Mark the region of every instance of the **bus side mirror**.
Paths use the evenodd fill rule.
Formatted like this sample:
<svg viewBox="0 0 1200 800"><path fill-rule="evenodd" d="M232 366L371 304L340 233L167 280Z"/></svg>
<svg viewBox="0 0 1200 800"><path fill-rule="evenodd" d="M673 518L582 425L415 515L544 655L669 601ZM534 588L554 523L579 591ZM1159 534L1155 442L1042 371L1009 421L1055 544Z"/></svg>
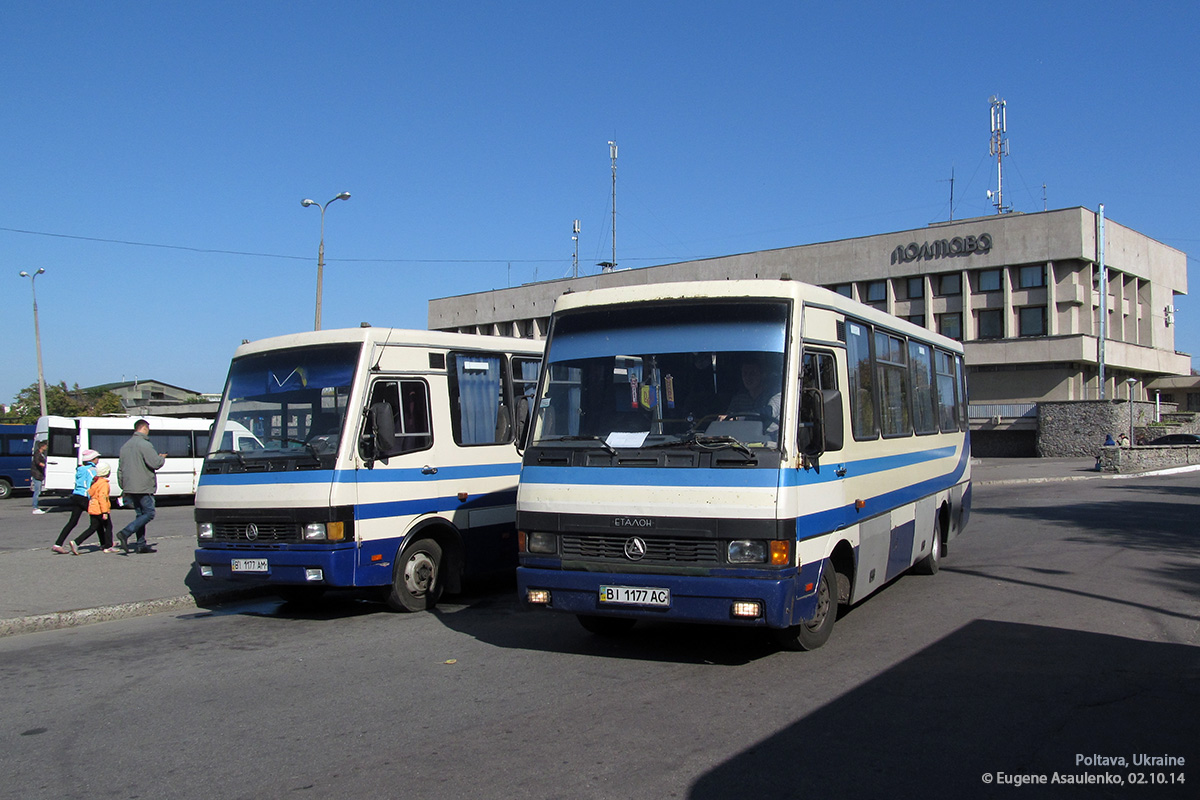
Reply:
<svg viewBox="0 0 1200 800"><path fill-rule="evenodd" d="M816 458L828 451L839 451L843 445L843 420L840 390L804 389L801 396L800 418L801 424L798 439L799 450L806 456Z"/></svg>
<svg viewBox="0 0 1200 800"><path fill-rule="evenodd" d="M367 412L367 424L359 445L367 469L372 469L376 458L386 464L388 454L393 450L395 441L394 418L391 403L379 402L372 405Z"/></svg>
<svg viewBox="0 0 1200 800"><path fill-rule="evenodd" d="M822 414L823 418L822 431L825 451L839 451L843 448L844 438L844 429L842 399L841 392L837 390L822 390Z"/></svg>

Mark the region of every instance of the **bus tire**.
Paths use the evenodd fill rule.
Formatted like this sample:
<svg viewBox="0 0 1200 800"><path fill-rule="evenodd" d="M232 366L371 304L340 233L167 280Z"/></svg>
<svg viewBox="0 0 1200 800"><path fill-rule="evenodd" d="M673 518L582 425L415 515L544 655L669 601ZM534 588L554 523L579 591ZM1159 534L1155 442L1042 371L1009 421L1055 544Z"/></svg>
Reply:
<svg viewBox="0 0 1200 800"><path fill-rule="evenodd" d="M392 610L408 612L431 609L436 606L443 589L443 552L439 544L431 538L419 538L405 546L401 552L394 569L393 585L386 599L387 604Z"/></svg>
<svg viewBox="0 0 1200 800"><path fill-rule="evenodd" d="M914 574L933 575L938 573L942 551L941 532L941 527L935 517L932 534L931 550L929 554L914 565L913 570Z"/></svg>
<svg viewBox="0 0 1200 800"><path fill-rule="evenodd" d="M814 619L786 628L771 631L776 642L782 649L792 651L810 651L821 647L830 637L837 617L838 601L833 566L827 561L823 567L817 588L817 612Z"/></svg>
<svg viewBox="0 0 1200 800"><path fill-rule="evenodd" d="M12 495L13 489L12 484L6 479L0 479L0 499L7 499Z"/></svg>
<svg viewBox="0 0 1200 800"><path fill-rule="evenodd" d="M595 635L610 637L624 634L631 630L636 624L638 620L631 618L611 617L587 615L578 615L577 619L584 629Z"/></svg>

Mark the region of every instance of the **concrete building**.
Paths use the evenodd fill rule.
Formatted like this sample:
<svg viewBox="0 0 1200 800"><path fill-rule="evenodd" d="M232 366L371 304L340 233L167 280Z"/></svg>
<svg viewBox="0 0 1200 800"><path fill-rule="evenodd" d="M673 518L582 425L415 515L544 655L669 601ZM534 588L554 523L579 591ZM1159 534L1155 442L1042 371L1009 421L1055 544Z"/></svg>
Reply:
<svg viewBox="0 0 1200 800"><path fill-rule="evenodd" d="M832 289L964 342L974 428L983 431L1035 430L1037 401L1101 400L1100 314L1106 308L1103 398L1151 399L1145 385L1156 377L1190 374L1190 356L1174 350L1174 297L1187 291L1186 254L1107 219L1105 223L1105 258L1108 268L1108 301L1102 304L1099 289L1099 222L1097 213L1080 207L1028 214L1005 214L935 224L919 229L544 282L429 301L429 329L544 338L554 301L564 290L707 279L789 277Z"/></svg>
<svg viewBox="0 0 1200 800"><path fill-rule="evenodd" d="M121 401L126 413L134 415L181 416L215 416L215 410L221 396L205 394L152 379L115 382L87 388L91 390L113 391ZM200 413L207 410L212 413Z"/></svg>

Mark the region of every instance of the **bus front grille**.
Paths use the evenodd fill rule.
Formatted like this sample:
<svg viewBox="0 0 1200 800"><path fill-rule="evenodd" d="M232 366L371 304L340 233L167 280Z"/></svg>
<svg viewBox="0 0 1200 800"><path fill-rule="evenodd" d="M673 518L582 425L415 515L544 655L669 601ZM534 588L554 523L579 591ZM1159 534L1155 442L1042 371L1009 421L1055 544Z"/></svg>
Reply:
<svg viewBox="0 0 1200 800"><path fill-rule="evenodd" d="M245 544L297 543L301 541L301 530L299 524L286 522L269 522L239 523L222 522L214 524L214 541Z"/></svg>
<svg viewBox="0 0 1200 800"><path fill-rule="evenodd" d="M713 539L641 537L647 550L638 563L683 564L721 564L721 542ZM562 557L630 563L630 558L626 554L626 545L631 537L627 535L583 535L567 534L562 536Z"/></svg>

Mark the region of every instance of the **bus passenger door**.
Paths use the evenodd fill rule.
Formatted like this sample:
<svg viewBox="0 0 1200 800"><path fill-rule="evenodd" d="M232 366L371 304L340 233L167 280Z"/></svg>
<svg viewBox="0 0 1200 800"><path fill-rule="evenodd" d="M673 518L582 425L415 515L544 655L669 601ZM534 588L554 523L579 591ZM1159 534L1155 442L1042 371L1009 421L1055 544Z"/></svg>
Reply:
<svg viewBox="0 0 1200 800"><path fill-rule="evenodd" d="M371 385L358 444L358 467L356 471L355 521L359 543L359 569L374 573L374 569L388 569L387 575L363 576L374 583L390 583L390 569L401 540L417 518L437 510L441 482L434 444L429 382L424 378L412 377L379 378Z"/></svg>

